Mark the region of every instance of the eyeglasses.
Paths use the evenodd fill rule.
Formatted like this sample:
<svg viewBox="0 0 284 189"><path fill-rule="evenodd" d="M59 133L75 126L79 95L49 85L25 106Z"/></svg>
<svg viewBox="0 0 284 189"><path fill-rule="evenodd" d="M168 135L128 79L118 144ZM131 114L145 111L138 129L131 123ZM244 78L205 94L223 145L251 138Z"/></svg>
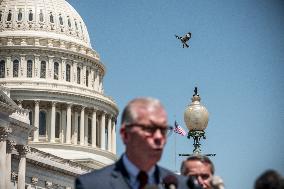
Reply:
<svg viewBox="0 0 284 189"><path fill-rule="evenodd" d="M202 180L207 180L210 176L211 175L207 174L203 173L205 174L192 174L188 175L191 176L197 179L199 177L201 177Z"/></svg>
<svg viewBox="0 0 284 189"><path fill-rule="evenodd" d="M156 133L157 130L160 130L161 134L164 135L168 135L173 131L173 127L172 126L168 126L168 125L165 127L163 127L155 125L147 125L135 123L131 123L133 124L129 124L125 126L129 128L136 127L138 127L145 132L152 135Z"/></svg>

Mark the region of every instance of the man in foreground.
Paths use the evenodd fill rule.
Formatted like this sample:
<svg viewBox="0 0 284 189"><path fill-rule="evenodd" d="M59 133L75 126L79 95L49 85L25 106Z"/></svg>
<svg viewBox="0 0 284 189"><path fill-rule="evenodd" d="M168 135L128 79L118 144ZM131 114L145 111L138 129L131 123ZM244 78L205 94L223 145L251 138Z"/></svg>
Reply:
<svg viewBox="0 0 284 189"><path fill-rule="evenodd" d="M203 189L211 189L213 188L212 184L212 180L214 173L215 169L213 164L211 160L206 156L198 155L194 155L192 156L191 156L182 162L181 169L181 174L185 176L190 176L196 178L196 179L201 187L202 186Z"/></svg>
<svg viewBox="0 0 284 189"><path fill-rule="evenodd" d="M165 110L161 103L157 99L147 98L138 98L129 102L122 113L121 125L120 132L121 138L126 148L125 152L119 160L114 164L81 176L76 179L76 188L79 189L126 189L143 189L147 185L160 185L163 181L163 179L169 175L173 175L174 173L157 165L157 163L160 159L166 142L167 133L170 128L167 124L167 115ZM175 175L178 188L187 188L183 177Z"/></svg>

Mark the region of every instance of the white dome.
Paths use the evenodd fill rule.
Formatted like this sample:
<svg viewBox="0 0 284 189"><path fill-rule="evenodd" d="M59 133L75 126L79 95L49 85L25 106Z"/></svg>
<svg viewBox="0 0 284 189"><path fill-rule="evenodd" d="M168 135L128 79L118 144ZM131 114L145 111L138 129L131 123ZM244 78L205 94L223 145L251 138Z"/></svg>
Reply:
<svg viewBox="0 0 284 189"><path fill-rule="evenodd" d="M1 30L0 36L12 36L24 36L28 37L33 36L38 37L49 38L58 40L59 39L66 42L70 42L85 46L91 48L91 46L88 32L84 22L80 16L77 12L69 3L64 0L18 0L14 1L8 0L0 0L0 25L2 25Z"/></svg>
<svg viewBox="0 0 284 189"><path fill-rule="evenodd" d="M10 97L21 107L29 110L30 124L36 128L28 144L38 149L67 159L71 159L93 168L98 168L116 161L116 137L115 126L118 113L118 108L114 100L109 96L105 95L103 85L103 79L107 70L98 55L91 47L87 29L80 15L64 0L0 0L0 85L10 89ZM80 155L82 151L85 155L83 159ZM74 153L72 157L68 154Z"/></svg>

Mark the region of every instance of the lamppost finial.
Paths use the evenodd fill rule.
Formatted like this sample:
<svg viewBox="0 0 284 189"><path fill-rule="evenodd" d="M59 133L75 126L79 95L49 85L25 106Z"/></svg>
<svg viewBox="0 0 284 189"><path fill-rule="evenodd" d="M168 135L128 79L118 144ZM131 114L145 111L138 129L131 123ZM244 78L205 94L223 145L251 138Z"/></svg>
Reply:
<svg viewBox="0 0 284 189"><path fill-rule="evenodd" d="M198 92L198 88L196 86L194 90L194 95L192 96L199 96Z"/></svg>

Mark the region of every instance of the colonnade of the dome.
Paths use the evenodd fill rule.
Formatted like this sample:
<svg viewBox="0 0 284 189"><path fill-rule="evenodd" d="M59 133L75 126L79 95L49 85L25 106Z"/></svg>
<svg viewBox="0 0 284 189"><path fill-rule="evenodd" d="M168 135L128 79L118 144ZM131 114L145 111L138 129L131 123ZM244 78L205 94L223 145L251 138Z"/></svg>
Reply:
<svg viewBox="0 0 284 189"><path fill-rule="evenodd" d="M70 104L53 101L48 102L46 101L34 100L36 101L18 101L19 106L30 110L30 117L31 125L37 128L37 129L31 137L32 142L42 142L66 144L70 144L84 146L89 146L102 149L116 154L116 134L115 132L116 116L104 111L96 109L77 105L69 103Z"/></svg>

